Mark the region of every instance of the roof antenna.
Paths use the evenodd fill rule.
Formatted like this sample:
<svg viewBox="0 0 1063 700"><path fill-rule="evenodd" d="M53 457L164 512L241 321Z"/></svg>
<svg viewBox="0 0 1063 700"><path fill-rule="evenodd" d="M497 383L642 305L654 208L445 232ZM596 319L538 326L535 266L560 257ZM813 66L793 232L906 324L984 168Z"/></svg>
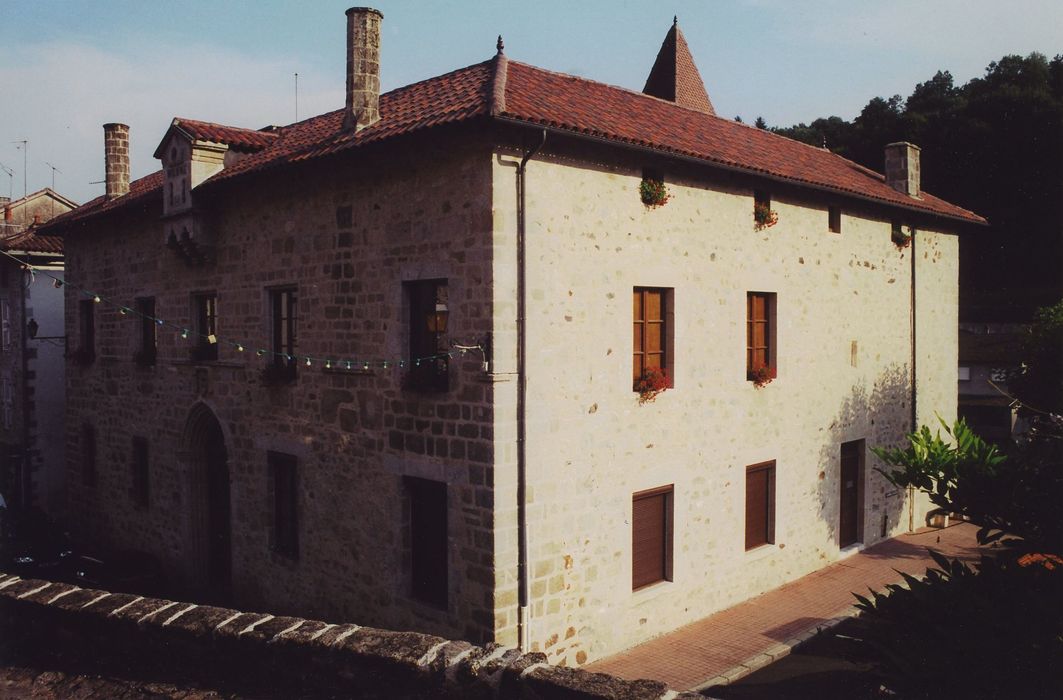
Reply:
<svg viewBox="0 0 1063 700"><path fill-rule="evenodd" d="M498 38L496 44L497 53L500 55L503 54L504 46L503 40L501 35L498 35Z"/></svg>
<svg viewBox="0 0 1063 700"><path fill-rule="evenodd" d="M294 82L295 90L294 88L295 106L295 122L298 122L298 74L296 71L294 74Z"/></svg>
<svg viewBox="0 0 1063 700"><path fill-rule="evenodd" d="M822 136L822 147L825 151L826 150L828 149L826 136L824 133Z"/></svg>
<svg viewBox="0 0 1063 700"><path fill-rule="evenodd" d="M677 26L678 22L677 15L674 15L673 18L673 26Z"/></svg>

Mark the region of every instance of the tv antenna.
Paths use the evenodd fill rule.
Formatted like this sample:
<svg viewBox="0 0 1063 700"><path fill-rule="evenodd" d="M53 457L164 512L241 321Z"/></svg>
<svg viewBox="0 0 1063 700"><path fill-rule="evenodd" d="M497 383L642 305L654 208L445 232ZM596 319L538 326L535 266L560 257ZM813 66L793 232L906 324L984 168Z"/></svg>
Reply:
<svg viewBox="0 0 1063 700"><path fill-rule="evenodd" d="M295 122L298 122L298 79L299 75L298 72L294 72L294 87L295 109Z"/></svg>
<svg viewBox="0 0 1063 700"><path fill-rule="evenodd" d="M9 200L12 199L13 193L13 179L14 171L10 168L6 166L2 163L0 163L0 170L9 177Z"/></svg>
<svg viewBox="0 0 1063 700"><path fill-rule="evenodd" d="M52 173L51 178L51 190L55 193L55 177L56 173L62 174L62 171L52 164L48 162L45 162L46 165L51 168ZM55 201L54 197L50 198L51 202L51 213L54 218L55 215Z"/></svg>

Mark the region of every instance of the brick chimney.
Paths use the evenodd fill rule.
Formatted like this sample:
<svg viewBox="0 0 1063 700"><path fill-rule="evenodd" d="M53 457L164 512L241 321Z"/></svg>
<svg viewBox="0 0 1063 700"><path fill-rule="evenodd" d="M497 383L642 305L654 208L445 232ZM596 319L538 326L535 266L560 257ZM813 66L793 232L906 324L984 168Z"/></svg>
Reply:
<svg viewBox="0 0 1063 700"><path fill-rule="evenodd" d="M347 9L347 64L345 129L358 131L379 121L379 106L380 84L379 72L380 56L380 27L383 16L381 12L373 8L358 7Z"/></svg>
<svg viewBox="0 0 1063 700"><path fill-rule="evenodd" d="M109 200L129 193L130 174L129 157L129 128L126 124L114 123L103 124L105 147L105 170L106 195Z"/></svg>
<svg viewBox="0 0 1063 700"><path fill-rule="evenodd" d="M913 198L918 198L920 194L920 147L907 142L895 142L887 145L885 149L885 169L886 183L894 189Z"/></svg>

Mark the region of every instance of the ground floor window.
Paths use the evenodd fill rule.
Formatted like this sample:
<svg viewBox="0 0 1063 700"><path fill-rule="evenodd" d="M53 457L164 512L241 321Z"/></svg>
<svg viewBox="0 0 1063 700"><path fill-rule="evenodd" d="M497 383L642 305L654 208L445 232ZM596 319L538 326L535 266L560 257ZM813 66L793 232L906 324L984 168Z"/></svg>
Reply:
<svg viewBox="0 0 1063 700"><path fill-rule="evenodd" d="M412 597L440 608L446 609L448 604L448 565L447 488L445 483L406 476L404 480L408 498L408 530L410 558L410 592Z"/></svg>
<svg viewBox="0 0 1063 700"><path fill-rule="evenodd" d="M775 461L748 466L746 472L746 506L745 549L750 550L763 545L775 543Z"/></svg>
<svg viewBox="0 0 1063 700"><path fill-rule="evenodd" d="M670 485L633 494L632 501L632 589L636 590L660 581L671 580L672 539L672 508L674 487Z"/></svg>

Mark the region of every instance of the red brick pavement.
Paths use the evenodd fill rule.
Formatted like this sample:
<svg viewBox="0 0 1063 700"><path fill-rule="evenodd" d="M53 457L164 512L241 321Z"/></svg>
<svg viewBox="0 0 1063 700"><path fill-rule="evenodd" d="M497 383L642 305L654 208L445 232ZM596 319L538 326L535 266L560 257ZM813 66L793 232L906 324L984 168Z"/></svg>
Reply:
<svg viewBox="0 0 1063 700"><path fill-rule="evenodd" d="M678 690L694 689L733 681L789 653L790 649L813 635L820 629L854 613L852 592L866 593L868 587L877 590L902 579L897 571L919 575L934 564L927 552L928 546L949 557L977 560L981 551L975 539L977 528L969 524L960 524L944 529L926 529L879 543L830 566L740 604L588 666L587 670L615 675L623 678L659 680Z"/></svg>

